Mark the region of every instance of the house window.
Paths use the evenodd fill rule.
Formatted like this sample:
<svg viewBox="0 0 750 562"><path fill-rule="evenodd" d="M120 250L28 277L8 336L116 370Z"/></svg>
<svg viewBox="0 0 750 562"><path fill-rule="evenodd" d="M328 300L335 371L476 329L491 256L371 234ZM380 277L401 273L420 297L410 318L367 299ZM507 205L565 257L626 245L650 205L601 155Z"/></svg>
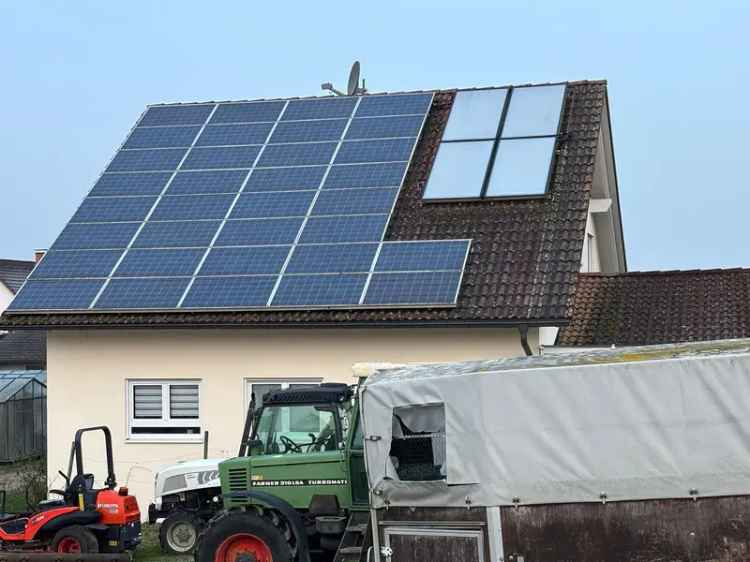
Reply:
<svg viewBox="0 0 750 562"><path fill-rule="evenodd" d="M424 200L459 200L485 198L541 196L546 193L553 157L565 89L565 85L539 86L465 91L457 92L424 194Z"/></svg>
<svg viewBox="0 0 750 562"><path fill-rule="evenodd" d="M192 380L176 380L172 381L154 380L130 380L128 384L128 436L132 439L192 439L199 440L201 436L200 411L200 382Z"/></svg>

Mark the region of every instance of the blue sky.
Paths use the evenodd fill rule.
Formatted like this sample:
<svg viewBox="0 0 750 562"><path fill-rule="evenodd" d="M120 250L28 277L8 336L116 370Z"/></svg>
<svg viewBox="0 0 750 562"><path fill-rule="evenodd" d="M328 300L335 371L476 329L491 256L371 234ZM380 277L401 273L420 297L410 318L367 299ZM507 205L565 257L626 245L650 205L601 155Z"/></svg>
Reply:
<svg viewBox="0 0 750 562"><path fill-rule="evenodd" d="M329 80L343 87L350 63L358 58L371 91L422 89L605 78L608 82L626 243L630 270L750 266L750 245L746 241L750 109L749 32L750 2L661 2L454 2L193 2L189 1L63 2L22 1L5 4L0 29L3 80L0 90L0 257L28 259L34 248L50 246L147 103L318 95L320 83Z"/></svg>

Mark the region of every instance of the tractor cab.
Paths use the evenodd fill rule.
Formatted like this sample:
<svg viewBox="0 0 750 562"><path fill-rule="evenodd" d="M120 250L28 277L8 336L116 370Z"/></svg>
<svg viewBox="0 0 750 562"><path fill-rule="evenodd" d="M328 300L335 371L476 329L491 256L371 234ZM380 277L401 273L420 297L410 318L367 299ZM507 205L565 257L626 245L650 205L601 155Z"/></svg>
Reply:
<svg viewBox="0 0 750 562"><path fill-rule="evenodd" d="M230 511L253 506L282 516L268 515L270 521L285 521L284 525L300 540L309 551L336 551L348 529L356 528L363 535L368 515L368 493L355 387L343 384L327 383L267 392L263 397L261 407L250 406L238 457L222 462L219 466L223 503ZM234 550L225 555L220 548L215 559L225 562L235 559ZM220 536L227 533L209 528L208 536ZM258 553L243 542L240 551ZM358 513L357 525L352 525L352 515ZM292 539L294 550L303 546Z"/></svg>

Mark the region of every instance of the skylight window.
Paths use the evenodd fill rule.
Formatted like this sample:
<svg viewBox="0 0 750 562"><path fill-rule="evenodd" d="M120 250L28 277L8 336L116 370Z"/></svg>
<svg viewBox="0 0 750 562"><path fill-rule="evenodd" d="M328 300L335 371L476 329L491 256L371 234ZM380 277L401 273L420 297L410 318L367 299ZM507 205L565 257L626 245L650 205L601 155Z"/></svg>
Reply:
<svg viewBox="0 0 750 562"><path fill-rule="evenodd" d="M544 195L547 189L565 88L565 84L559 85L464 91L457 92L451 112L424 194L424 199L437 201L505 197L531 197Z"/></svg>

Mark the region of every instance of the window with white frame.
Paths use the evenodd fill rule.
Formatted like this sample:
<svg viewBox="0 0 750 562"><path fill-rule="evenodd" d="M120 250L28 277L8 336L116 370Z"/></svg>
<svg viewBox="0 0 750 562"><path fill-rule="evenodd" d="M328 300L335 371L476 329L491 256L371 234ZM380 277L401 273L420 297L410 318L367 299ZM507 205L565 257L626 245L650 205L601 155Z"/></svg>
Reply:
<svg viewBox="0 0 750 562"><path fill-rule="evenodd" d="M199 440L201 436L200 411L200 383L196 380L129 380L127 389L128 401L128 434L131 439L159 439L170 438Z"/></svg>

